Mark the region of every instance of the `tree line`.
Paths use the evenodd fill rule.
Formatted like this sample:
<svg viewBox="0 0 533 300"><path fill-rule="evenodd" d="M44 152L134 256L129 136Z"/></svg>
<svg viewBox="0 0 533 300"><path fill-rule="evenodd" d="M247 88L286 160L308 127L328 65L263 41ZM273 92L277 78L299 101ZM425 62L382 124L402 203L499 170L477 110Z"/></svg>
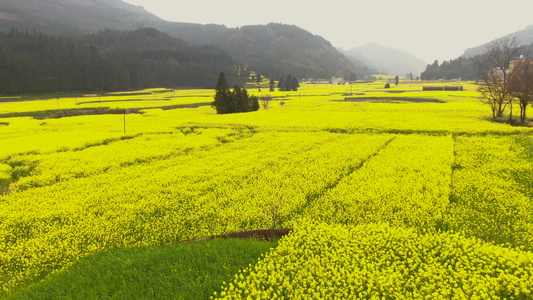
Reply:
<svg viewBox="0 0 533 300"><path fill-rule="evenodd" d="M479 83L482 102L490 106L494 119L503 118L506 110L510 109L509 118L509 122L513 124L513 108L515 104L519 104L520 112L520 121L523 125L526 121L526 116L527 106L533 103L533 61L520 54L525 51L525 47L519 47L516 39L502 38L489 43L486 47L483 55L476 57L473 61L480 79Z"/></svg>
<svg viewBox="0 0 533 300"><path fill-rule="evenodd" d="M202 46L193 46L154 29L145 28L133 31L124 31L106 30L93 34L69 38L49 36L36 32L20 31L13 29L8 32L0 32L0 95L12 95L42 93L73 92L108 92L163 87L169 88L186 86L193 87L212 88L218 73L222 70L228 74L231 82L242 82L245 74L226 51L214 47Z"/></svg>
<svg viewBox="0 0 533 300"><path fill-rule="evenodd" d="M220 72L215 89L215 96L212 105L216 110L218 114L226 114L235 113L250 112L259 110L259 105L258 98L254 96L250 96L245 88L240 88L236 83L234 86L233 91L230 90L228 82L224 73Z"/></svg>
<svg viewBox="0 0 533 300"><path fill-rule="evenodd" d="M282 76L279 80L277 87L280 91L297 91L300 86L299 83L298 79L295 77L291 77L290 73L285 80Z"/></svg>
<svg viewBox="0 0 533 300"><path fill-rule="evenodd" d="M463 56L440 63L437 59L432 64L428 64L425 71L421 74L420 78L424 80L455 79L459 79L467 81L474 80L481 80L483 76L480 76L479 71L475 64L475 60L482 60L488 54L484 53L475 57L463 57ZM528 54L533 54L533 44L520 47L521 53L528 57Z"/></svg>
<svg viewBox="0 0 533 300"><path fill-rule="evenodd" d="M444 61L439 65L438 59L432 64L427 65L426 70L421 74L420 78L423 80L455 79L468 80L475 80L479 79L479 75L478 75L474 66L473 58L460 57L454 60Z"/></svg>
<svg viewBox="0 0 533 300"><path fill-rule="evenodd" d="M505 111L509 110L509 122L513 124L513 109L518 105L520 112L520 123L525 124L527 108L533 101L533 61L527 55L533 53L533 44L519 47L517 39L501 38L486 45L483 54L470 58L460 57L454 60L445 61L441 64L437 61L427 67L421 75L421 79L426 80L446 79L459 78L463 80L478 80L482 103L486 104L491 107L493 119L503 119Z"/></svg>

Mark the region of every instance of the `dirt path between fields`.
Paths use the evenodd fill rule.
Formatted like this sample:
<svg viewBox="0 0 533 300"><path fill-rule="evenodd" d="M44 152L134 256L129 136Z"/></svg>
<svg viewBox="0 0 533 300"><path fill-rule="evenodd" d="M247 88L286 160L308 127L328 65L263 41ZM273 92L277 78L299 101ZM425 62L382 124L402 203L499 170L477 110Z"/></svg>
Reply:
<svg viewBox="0 0 533 300"><path fill-rule="evenodd" d="M183 244L201 241L217 239L221 238L222 239L249 239L264 240L279 239L287 235L293 231L293 229L273 229L275 230L267 229L262 230L257 230L236 232L222 235L217 235L194 239L180 242L179 244Z"/></svg>

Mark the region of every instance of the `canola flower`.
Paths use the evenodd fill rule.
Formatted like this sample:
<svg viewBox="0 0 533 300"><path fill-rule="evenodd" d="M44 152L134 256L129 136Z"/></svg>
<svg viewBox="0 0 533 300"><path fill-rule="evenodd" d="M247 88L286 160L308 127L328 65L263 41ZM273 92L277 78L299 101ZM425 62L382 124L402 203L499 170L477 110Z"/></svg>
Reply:
<svg viewBox="0 0 533 300"><path fill-rule="evenodd" d="M367 102L344 102L349 95L345 87L303 85L299 92L274 92L270 109L248 114L217 115L209 105L171 110L158 109L167 105L200 104L211 99L213 91L179 91L176 99L153 99L149 96L115 96L76 105L75 99L61 100L58 105L69 108L94 107L141 108L144 114L126 115L126 136L123 115L83 116L41 120L24 117L0 117L0 278L0 294L15 291L93 252L119 247L168 244L188 239L243 230L297 225L308 216L325 222L341 231L348 227L333 225L387 222L393 232L426 232L425 237L441 238L438 229L456 231L462 235L448 234L442 238L463 240L465 236L505 245L512 249L532 249L533 145L530 128L519 128L487 121L488 110L479 103L477 92L420 92L420 85L404 85L397 95L421 102L393 101L391 93L383 92L381 83L354 85L355 97L376 98ZM42 112L56 108L57 101L0 103L0 114ZM311 282L306 286L309 299L327 295L320 286L336 289L324 279L320 284ZM427 281L431 274L413 272L412 277L394 277L386 279L399 285L411 282ZM325 245L316 245L309 254L326 252L349 245L341 239ZM505 286L506 291L529 296L530 287L526 284L526 293ZM268 295L273 297L284 296L273 285ZM365 290L374 291L377 283L373 281ZM484 294L469 292L472 297L486 298ZM430 299L441 296L420 293ZM369 239L378 246L382 240ZM369 277L377 270L366 270ZM289 286L286 281L275 285Z"/></svg>
<svg viewBox="0 0 533 300"><path fill-rule="evenodd" d="M302 223L293 233L282 240L277 248L272 250L256 264L252 265L235 275L233 280L223 284L221 292L215 294L211 299L531 299L533 295L533 253L499 247L473 239L466 238L458 234L443 233L421 234L411 229L394 228L386 224L370 224L355 226L331 225L316 223Z"/></svg>
<svg viewBox="0 0 533 300"><path fill-rule="evenodd" d="M242 230L285 226L306 207L309 195L317 194L347 174L350 169L374 153L393 137L385 135L349 135L324 132L260 132L230 141L216 138L221 132L217 129L208 129L190 135L191 141L175 134L140 137L109 144L102 148L98 146L75 151L36 155L44 160L34 169L39 172L22 179L11 193L0 197L0 272L10 280L4 281L4 289L8 291L30 280L41 277L54 270L67 266L77 259L95 251L116 247L165 244L188 239ZM190 149L160 159L136 160L157 149L156 144L179 146L179 141L186 142ZM108 162L102 158L129 143L140 147L128 147L132 154ZM50 180L46 175L55 163L64 172L65 180ZM72 170L64 169L57 157L71 162ZM87 153L96 153L100 159L88 158ZM163 139L152 145L149 138ZM124 164L126 159L136 163ZM142 150L143 144L149 151ZM90 162L94 168L87 167Z"/></svg>
<svg viewBox="0 0 533 300"><path fill-rule="evenodd" d="M73 178L86 177L130 165L153 160L161 160L173 156L180 155L192 150L212 147L220 143L220 139L228 139L240 133L230 129L215 129L206 130L198 129L191 134L180 131L161 133L145 134L94 145L89 145L73 151L62 151L42 154L38 153L33 153L11 157L8 163L24 165L35 165L31 173L19 180L10 187L12 191L21 190L52 184L59 181L63 181ZM197 137L201 134L202 138Z"/></svg>
<svg viewBox="0 0 533 300"><path fill-rule="evenodd" d="M10 181L12 172L12 168L11 166L6 164L0 163L0 189L2 188L6 188ZM1 191L0 193L1 195Z"/></svg>
<svg viewBox="0 0 533 300"><path fill-rule="evenodd" d="M468 236L474 236L485 240L533 250L533 159L532 136L487 136L485 137L458 137L456 143L456 159L454 167L453 189L450 198L451 202L444 219L444 228L462 232Z"/></svg>
<svg viewBox="0 0 533 300"><path fill-rule="evenodd" d="M396 225L407 226L414 226L423 230L429 230L435 227L448 203L452 176L453 150L453 140L451 136L444 136L440 137L413 135L403 136L399 135L393 140L356 170L340 182L312 204L306 215L313 219L332 223L357 224L376 222L389 222Z"/></svg>

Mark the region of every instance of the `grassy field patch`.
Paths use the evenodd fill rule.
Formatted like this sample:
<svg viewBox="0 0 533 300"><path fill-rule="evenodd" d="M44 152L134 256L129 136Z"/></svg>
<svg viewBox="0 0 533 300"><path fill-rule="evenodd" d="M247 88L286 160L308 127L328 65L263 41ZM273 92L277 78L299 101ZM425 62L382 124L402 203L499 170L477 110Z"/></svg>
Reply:
<svg viewBox="0 0 533 300"><path fill-rule="evenodd" d="M170 246L115 249L96 253L82 259L68 268L50 275L42 282L7 298L11 300L18 299L203 299L208 299L216 291L220 291L223 281L229 281L239 270L257 262L258 258L277 246L277 241L263 241L232 239L218 239Z"/></svg>

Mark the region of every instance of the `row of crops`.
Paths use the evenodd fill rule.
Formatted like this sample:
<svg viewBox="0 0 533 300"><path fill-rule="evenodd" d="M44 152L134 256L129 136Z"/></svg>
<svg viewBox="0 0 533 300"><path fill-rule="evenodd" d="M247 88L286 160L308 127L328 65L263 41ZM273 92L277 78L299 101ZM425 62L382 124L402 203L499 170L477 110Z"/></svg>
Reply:
<svg viewBox="0 0 533 300"><path fill-rule="evenodd" d="M458 234L440 233L421 235L410 229L394 228L384 224L371 224L355 226L312 224L303 224L274 250L256 264L245 269L235 276L233 280L223 284L223 290L212 297L218 299L479 299L530 299L533 292L533 265L533 254L499 247L466 238Z"/></svg>
<svg viewBox="0 0 533 300"><path fill-rule="evenodd" d="M487 121L474 92L421 94L412 87L401 96L439 98L442 103L339 102L341 91L312 90L302 86L302 97L277 94L286 104L273 103L270 109L254 113L217 116L209 106L168 111L148 109L141 114L90 116L43 120L0 116L0 141L0 297L34 284L54 271L64 269L90 254L115 248L173 244L186 240L238 231L271 228L295 228L293 234L281 240L276 249L226 283L214 298L240 299L359 298L413 299L418 298L486 299L491 298L532 299L533 256L533 137L529 128L518 128ZM139 103L126 97L103 99L106 105L124 102L125 107L152 107L158 101L177 105L203 102L210 94L205 91L168 100L144 99ZM31 113L36 109L42 115L58 102L37 101L34 107L25 102L2 105L3 112ZM72 99L58 103L74 109L81 105ZM370 85L360 93L372 94ZM96 100L89 106L100 107Z"/></svg>
<svg viewBox="0 0 533 300"><path fill-rule="evenodd" d="M530 137L521 136L455 137L450 136L347 134L320 132L294 132L258 131L240 127L219 129L206 127L183 129L168 133L139 135L131 138L83 148L44 154L32 153L10 157L3 165L33 166L28 174L12 184L12 192L0 197L0 270L4 277L3 289L7 290L60 268L92 252L117 247L166 244L199 237L249 229L295 226L307 218L332 224L358 225L385 221L393 226L414 228L421 233L431 233L438 229L453 229L484 240L531 248L533 219L530 212L532 191L530 177L533 170L529 149Z"/></svg>

